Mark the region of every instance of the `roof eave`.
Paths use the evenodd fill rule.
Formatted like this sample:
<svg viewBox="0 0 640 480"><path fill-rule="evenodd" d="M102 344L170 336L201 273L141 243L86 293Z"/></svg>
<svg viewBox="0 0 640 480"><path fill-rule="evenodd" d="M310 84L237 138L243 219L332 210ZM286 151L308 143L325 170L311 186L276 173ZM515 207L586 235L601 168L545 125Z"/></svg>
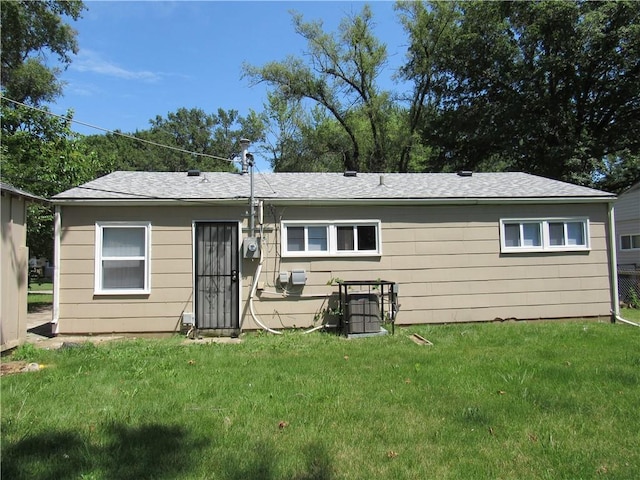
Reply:
<svg viewBox="0 0 640 480"><path fill-rule="evenodd" d="M294 198L256 197L257 200L279 205L304 206L313 205L317 206L330 205L468 205L515 204L602 203L610 203L616 200L615 195L605 195L601 196L573 196L543 197L498 197L490 198L468 197L433 198L337 198L333 199L321 198ZM183 206L204 205L242 205L249 201L249 197L238 197L226 199L169 198L165 199L82 199L74 198L52 199L51 203L55 205L93 206L154 206L179 205Z"/></svg>
<svg viewBox="0 0 640 480"><path fill-rule="evenodd" d="M247 202L246 198L215 199L181 198L153 199L134 199L128 198L116 199L112 198L108 199L85 198L51 198L51 204L58 206L72 205L75 206L159 206L176 205L183 206L206 205L243 205Z"/></svg>
<svg viewBox="0 0 640 480"><path fill-rule="evenodd" d="M450 205L457 205L526 204L593 203L610 203L616 200L616 196L611 196L596 196L592 197L578 196L546 197L499 197L491 198L469 197L435 198L402 198L398 199L390 198L332 199L266 198L262 200L281 205L354 205Z"/></svg>
<svg viewBox="0 0 640 480"><path fill-rule="evenodd" d="M46 204L50 202L47 199L30 193L15 187L10 186L6 184L3 184L1 190L2 194L10 195L15 197L22 198L27 201L37 203Z"/></svg>

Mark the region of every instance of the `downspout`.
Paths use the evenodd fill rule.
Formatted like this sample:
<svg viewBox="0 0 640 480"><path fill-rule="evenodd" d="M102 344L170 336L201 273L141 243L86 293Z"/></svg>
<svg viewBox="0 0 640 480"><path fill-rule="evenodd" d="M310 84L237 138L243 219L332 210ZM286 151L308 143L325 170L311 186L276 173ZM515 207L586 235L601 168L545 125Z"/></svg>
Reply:
<svg viewBox="0 0 640 480"><path fill-rule="evenodd" d="M56 205L54 211L54 258L53 293L52 326L51 326L52 334L58 335L59 325L59 314L60 292L60 249L61 227L61 215L60 206Z"/></svg>
<svg viewBox="0 0 640 480"><path fill-rule="evenodd" d="M628 324L633 326L640 327L640 324L627 320L622 317L618 315L616 315L612 312L611 312L616 321L617 321Z"/></svg>
<svg viewBox="0 0 640 480"><path fill-rule="evenodd" d="M610 259L610 280L612 301L611 306L612 322L617 321L634 326L640 327L640 324L627 320L621 317L620 312L618 296L619 295L617 277L617 247L615 231L615 218L614 203L609 201L608 208L609 232L609 248L611 252Z"/></svg>
<svg viewBox="0 0 640 480"><path fill-rule="evenodd" d="M610 285L611 305L612 321L617 321L620 317L619 301L617 275L617 260L616 245L615 222L614 202L610 201L608 204L609 239L610 261Z"/></svg>

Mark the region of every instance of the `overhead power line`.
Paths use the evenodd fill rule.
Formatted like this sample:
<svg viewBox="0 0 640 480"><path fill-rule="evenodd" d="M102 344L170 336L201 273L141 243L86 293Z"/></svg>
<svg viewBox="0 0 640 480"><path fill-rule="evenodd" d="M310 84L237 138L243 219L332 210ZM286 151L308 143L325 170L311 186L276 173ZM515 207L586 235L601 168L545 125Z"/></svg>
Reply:
<svg viewBox="0 0 640 480"><path fill-rule="evenodd" d="M231 163L240 163L236 160L204 153L194 152L180 148L162 144L117 131L111 130L67 117L67 116L56 114L47 110L36 107L14 100L3 95L1 98L9 102L61 119L91 128L115 135L121 136L127 138L140 142L158 147L167 149L196 156L204 157Z"/></svg>

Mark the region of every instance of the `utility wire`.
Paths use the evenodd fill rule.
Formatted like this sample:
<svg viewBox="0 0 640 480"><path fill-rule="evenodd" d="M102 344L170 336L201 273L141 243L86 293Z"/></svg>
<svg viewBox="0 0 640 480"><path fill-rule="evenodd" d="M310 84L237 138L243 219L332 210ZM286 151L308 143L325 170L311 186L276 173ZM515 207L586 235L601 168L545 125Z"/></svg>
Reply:
<svg viewBox="0 0 640 480"><path fill-rule="evenodd" d="M232 163L242 163L236 160L203 153L193 152L177 147L162 144L137 137L116 131L111 130L84 122L58 114L14 100L5 96L1 96L1 98L15 104L58 118L64 120L69 121L115 135L120 136L151 145L197 156L205 157ZM257 165L254 166L260 176L273 192L276 193L276 191L267 179L266 175L258 169ZM117 194L122 192L113 192Z"/></svg>
<svg viewBox="0 0 640 480"><path fill-rule="evenodd" d="M101 131L131 139L158 147L192 155L197 156L215 159L231 163L240 163L233 159L226 158L208 154L189 151L181 148L162 144L120 132L111 130L101 127L70 118L66 116L56 114L47 110L32 106L9 98L3 95L1 98L7 101L45 114L82 125L87 127L96 129Z"/></svg>

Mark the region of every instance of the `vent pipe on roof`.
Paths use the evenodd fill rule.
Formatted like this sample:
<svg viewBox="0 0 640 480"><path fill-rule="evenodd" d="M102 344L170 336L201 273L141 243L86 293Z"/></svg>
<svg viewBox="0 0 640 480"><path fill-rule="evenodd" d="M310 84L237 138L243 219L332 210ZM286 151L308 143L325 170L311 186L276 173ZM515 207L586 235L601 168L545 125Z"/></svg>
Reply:
<svg viewBox="0 0 640 480"><path fill-rule="evenodd" d="M473 175L473 171L465 170L461 170L457 172L457 175L463 177L470 177Z"/></svg>
<svg viewBox="0 0 640 480"><path fill-rule="evenodd" d="M385 186L385 179L384 175L380 175L379 180L379 186Z"/></svg>

